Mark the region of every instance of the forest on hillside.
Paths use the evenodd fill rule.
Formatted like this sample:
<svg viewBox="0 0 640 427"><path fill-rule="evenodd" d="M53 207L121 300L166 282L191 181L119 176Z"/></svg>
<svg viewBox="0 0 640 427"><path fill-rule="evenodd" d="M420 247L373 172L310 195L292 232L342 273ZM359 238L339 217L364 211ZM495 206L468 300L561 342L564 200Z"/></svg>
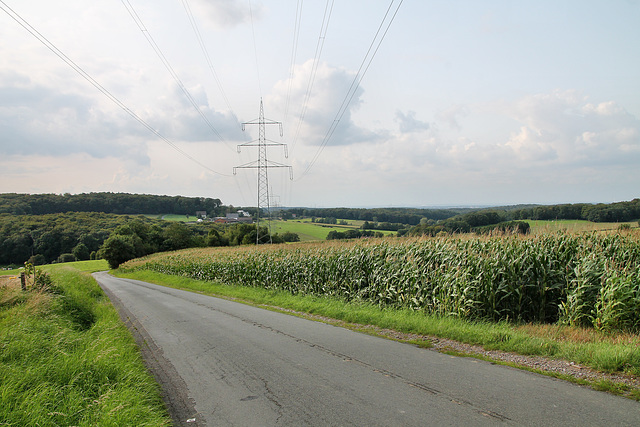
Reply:
<svg viewBox="0 0 640 427"><path fill-rule="evenodd" d="M143 216L121 215L96 212L68 212L42 215L22 215L0 214L0 266L22 266L26 261L35 265L104 258L108 260L123 257L129 259L157 252L170 251L194 247L252 244L256 243L256 226L252 224L217 224L209 221L189 223L162 220ZM295 233L286 232L281 235L275 233L270 240L274 243L290 242L300 240ZM266 227L260 227L261 236L269 235Z"/></svg>
<svg viewBox="0 0 640 427"><path fill-rule="evenodd" d="M206 211L208 216L224 215L227 211L228 207L222 205L220 199L197 197L171 196L101 192L100 193L64 194L28 194L6 193L0 194L0 213L6 213L16 215L39 215L72 212L95 212L136 215L143 214L171 214L194 215L199 211Z"/></svg>
<svg viewBox="0 0 640 427"><path fill-rule="evenodd" d="M515 220L520 219L546 220L563 219L577 219L595 222L626 222L640 219L640 199L636 198L630 201L626 201L607 204L564 204L544 206L537 206L524 209L515 210L510 212L510 218Z"/></svg>
<svg viewBox="0 0 640 427"><path fill-rule="evenodd" d="M441 232L452 233L461 233L474 232L482 234L496 229L507 230L515 230L520 233L527 234L529 227L523 220L584 220L594 222L628 222L640 219L640 199L633 199L632 201L607 204L566 204L529 207L525 208L509 207L483 209L458 215L441 221L425 220L421 221L419 225L401 230L399 234L412 236L427 235L434 236Z"/></svg>
<svg viewBox="0 0 640 427"><path fill-rule="evenodd" d="M441 221L424 220L414 227L399 230L399 235L418 236L434 236L441 232L450 233L465 233L474 232L480 234L489 233L497 229L504 231L514 231L524 234L528 233L529 225L523 220L553 220L572 219L596 222L628 222L640 219L640 199L634 199L628 202L592 204L583 203L540 206L532 206L524 208L508 207L483 209L454 216Z"/></svg>
<svg viewBox="0 0 640 427"><path fill-rule="evenodd" d="M328 218L385 223L398 223L410 225L418 225L424 218L436 221L447 219L477 209L468 208L432 209L408 208L351 208L341 207L339 208L291 208L281 212L282 215L288 215L295 214L299 217L309 217Z"/></svg>
<svg viewBox="0 0 640 427"><path fill-rule="evenodd" d="M169 226L170 222L151 219L141 216L120 215L95 212L69 212L62 213L39 215L22 215L0 214L0 265L20 265L29 260L37 264L47 264L52 262L69 260L69 255L73 255L74 260L87 260L93 257L113 231L135 220L155 227L161 231L161 225Z"/></svg>

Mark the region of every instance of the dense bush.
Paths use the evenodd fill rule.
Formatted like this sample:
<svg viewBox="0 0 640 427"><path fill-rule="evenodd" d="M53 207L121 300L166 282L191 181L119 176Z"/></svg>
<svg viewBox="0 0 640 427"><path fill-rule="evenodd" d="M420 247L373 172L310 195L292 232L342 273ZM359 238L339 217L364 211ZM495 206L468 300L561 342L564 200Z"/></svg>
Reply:
<svg viewBox="0 0 640 427"><path fill-rule="evenodd" d="M63 254L62 254L58 257L57 262L61 263L72 262L76 261L76 257L71 253L65 253Z"/></svg>
<svg viewBox="0 0 640 427"><path fill-rule="evenodd" d="M365 237L383 237L383 233L369 230L350 229L342 232L335 230L330 231L327 236L325 240L336 240L353 239L357 239Z"/></svg>

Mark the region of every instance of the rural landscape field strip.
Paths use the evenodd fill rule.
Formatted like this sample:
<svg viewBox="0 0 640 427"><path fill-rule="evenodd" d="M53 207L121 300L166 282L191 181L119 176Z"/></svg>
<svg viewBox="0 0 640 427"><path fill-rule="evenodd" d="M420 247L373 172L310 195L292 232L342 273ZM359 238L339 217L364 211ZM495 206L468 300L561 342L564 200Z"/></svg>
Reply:
<svg viewBox="0 0 640 427"><path fill-rule="evenodd" d="M636 233L605 235L578 235L558 234L532 237L450 238L404 240L376 240L338 244L301 244L272 247L221 249L198 249L157 255L124 264L124 270L145 269L163 273L231 284L283 290L296 294L334 296L350 301L364 301L385 307L406 308L441 315L473 320L481 320L552 323L594 327L604 331L637 332L640 328L640 240Z"/></svg>

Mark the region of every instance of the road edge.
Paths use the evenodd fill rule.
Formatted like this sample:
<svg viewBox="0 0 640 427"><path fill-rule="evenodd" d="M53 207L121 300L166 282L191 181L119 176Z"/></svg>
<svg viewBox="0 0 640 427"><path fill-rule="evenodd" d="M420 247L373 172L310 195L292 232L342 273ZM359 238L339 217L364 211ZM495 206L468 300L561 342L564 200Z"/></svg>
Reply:
<svg viewBox="0 0 640 427"><path fill-rule="evenodd" d="M92 275L117 311L121 320L130 331L139 349L147 370L152 374L161 389L161 396L175 426L204 427L206 422L202 415L195 410L195 402L188 395L188 387L175 368L163 355L163 351L156 344L142 325L110 290L103 287L96 275L108 272L97 272Z"/></svg>

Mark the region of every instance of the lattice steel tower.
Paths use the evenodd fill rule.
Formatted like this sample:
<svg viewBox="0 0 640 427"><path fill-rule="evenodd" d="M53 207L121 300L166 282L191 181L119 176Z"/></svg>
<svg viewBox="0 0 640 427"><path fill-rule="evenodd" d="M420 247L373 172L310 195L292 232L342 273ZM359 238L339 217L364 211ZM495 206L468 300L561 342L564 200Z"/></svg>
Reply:
<svg viewBox="0 0 640 427"><path fill-rule="evenodd" d="M280 143L266 139L265 130L266 125L279 125L281 138L283 135L282 123L264 118L263 102L261 98L260 103L260 111L259 118L252 121L242 123L242 130L244 131L246 125L259 125L259 135L258 139L236 146L239 154L241 151L241 147L258 147L258 160L232 168L235 176L237 169L257 169L257 192L258 212L256 216L256 244L272 242L271 235L271 214L269 193L268 172L268 168L289 168L290 175L290 179L293 179L292 167L290 166L268 160L267 155L268 147L277 146L283 146L285 158L288 158L287 146L283 143ZM267 223L268 236L260 235L260 215L261 209L265 209L269 219Z"/></svg>

